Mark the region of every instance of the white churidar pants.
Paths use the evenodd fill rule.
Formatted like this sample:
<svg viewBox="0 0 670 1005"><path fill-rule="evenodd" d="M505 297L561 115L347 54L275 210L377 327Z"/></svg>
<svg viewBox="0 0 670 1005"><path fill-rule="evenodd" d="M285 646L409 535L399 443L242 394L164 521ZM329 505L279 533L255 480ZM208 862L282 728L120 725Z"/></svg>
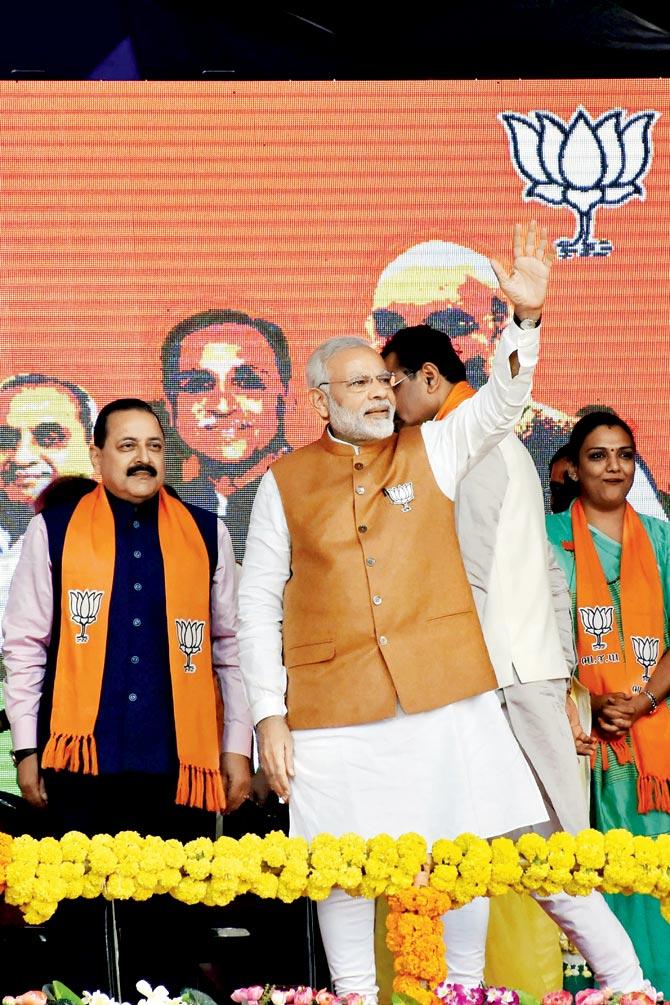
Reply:
<svg viewBox="0 0 670 1005"><path fill-rule="evenodd" d="M323 831L338 835L353 831L367 838L383 832L395 837L412 830L426 837L429 847L439 837L452 838L465 831L488 837L548 819L542 798L506 720L494 691L428 712L406 715L400 710L394 719L357 726L294 731L295 771L290 800L291 833L310 839ZM377 993L374 954L374 903L336 891L317 906L319 923L334 986L339 995L354 990L374 1001Z"/></svg>

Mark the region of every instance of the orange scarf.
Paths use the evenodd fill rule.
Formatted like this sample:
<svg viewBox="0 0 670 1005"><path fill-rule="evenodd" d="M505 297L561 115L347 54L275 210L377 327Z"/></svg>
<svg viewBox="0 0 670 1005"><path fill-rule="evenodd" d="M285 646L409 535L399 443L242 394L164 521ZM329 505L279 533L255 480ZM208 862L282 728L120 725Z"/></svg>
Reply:
<svg viewBox="0 0 670 1005"><path fill-rule="evenodd" d="M630 691L643 688L663 652L665 623L663 595L655 554L645 528L634 509L627 503L624 519L620 573L620 595L621 625L617 626L616 614L605 576L587 522L582 503L578 498L573 505L571 514L576 566L577 627L577 647L580 679L593 694ZM631 728L632 751L625 737L612 741L600 736L603 770L609 767L608 746L621 764L634 761L638 771L638 811L643 813L656 809L670 813L670 710L664 700L654 715L644 715ZM623 652L620 643L619 626L624 640Z"/></svg>
<svg viewBox="0 0 670 1005"><path fill-rule="evenodd" d="M94 729L98 713L107 649L109 609L115 569L115 527L113 513L102 485L79 501L68 526L63 549L60 636L56 665L50 735L42 756L42 767L99 774ZM208 552L188 508L161 489L158 508L158 530L164 568L170 668L179 769L176 803L219 811L226 807L220 769L215 690L210 641L210 582Z"/></svg>
<svg viewBox="0 0 670 1005"><path fill-rule="evenodd" d="M453 385L446 399L434 417L436 421L444 419L448 414L456 409L466 400L474 396L477 392L465 381L459 381Z"/></svg>

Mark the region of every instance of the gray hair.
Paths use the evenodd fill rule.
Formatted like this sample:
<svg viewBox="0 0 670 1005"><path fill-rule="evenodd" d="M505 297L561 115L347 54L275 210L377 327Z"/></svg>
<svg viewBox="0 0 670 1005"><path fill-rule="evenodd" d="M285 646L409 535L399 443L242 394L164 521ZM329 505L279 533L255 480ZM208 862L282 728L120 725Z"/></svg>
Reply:
<svg viewBox="0 0 670 1005"><path fill-rule="evenodd" d="M332 357L345 350L356 348L375 349L369 342L359 337L348 336L330 338L324 342L313 351L306 364L306 379L308 388L314 388L328 381L329 376L328 369L328 364Z"/></svg>

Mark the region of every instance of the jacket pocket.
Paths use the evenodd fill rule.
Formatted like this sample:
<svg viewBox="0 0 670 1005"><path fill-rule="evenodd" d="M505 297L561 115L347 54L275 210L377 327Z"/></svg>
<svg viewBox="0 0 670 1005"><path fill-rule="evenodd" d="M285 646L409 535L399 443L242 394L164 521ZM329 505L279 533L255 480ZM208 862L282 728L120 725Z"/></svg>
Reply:
<svg viewBox="0 0 670 1005"><path fill-rule="evenodd" d="M323 662L330 660L335 657L335 643L331 641L326 642L314 643L288 647L285 651L284 656L284 663L287 668Z"/></svg>
<svg viewBox="0 0 670 1005"><path fill-rule="evenodd" d="M432 617L427 619L425 624L429 626L441 622L446 621L450 618L459 616L465 614L475 613L473 608L468 607L463 609L453 611Z"/></svg>

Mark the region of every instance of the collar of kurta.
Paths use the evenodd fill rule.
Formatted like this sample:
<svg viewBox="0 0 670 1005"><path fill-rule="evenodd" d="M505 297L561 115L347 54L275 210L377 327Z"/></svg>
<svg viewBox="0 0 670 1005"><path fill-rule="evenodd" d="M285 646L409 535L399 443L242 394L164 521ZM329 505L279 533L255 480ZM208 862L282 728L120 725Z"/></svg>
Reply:
<svg viewBox="0 0 670 1005"><path fill-rule="evenodd" d="M373 440L362 444L353 444L335 438L329 427L326 427L322 436L319 441L320 446L329 453L339 456L349 456L362 455L370 457L378 456L389 444L397 439L397 433L392 434L392 436L377 440Z"/></svg>

